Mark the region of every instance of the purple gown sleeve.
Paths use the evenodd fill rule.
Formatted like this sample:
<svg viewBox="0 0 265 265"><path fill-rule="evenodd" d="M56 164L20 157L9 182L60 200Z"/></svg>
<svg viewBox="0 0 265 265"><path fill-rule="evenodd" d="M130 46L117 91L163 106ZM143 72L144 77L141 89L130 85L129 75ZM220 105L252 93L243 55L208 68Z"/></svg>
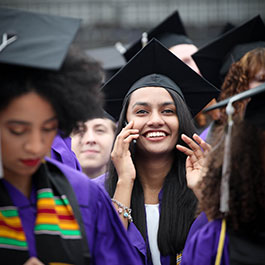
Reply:
<svg viewBox="0 0 265 265"><path fill-rule="evenodd" d="M106 193L100 192L97 204L98 218L97 225L96 229L97 233L96 241L94 242L95 246L95 254L94 256L95 264L142 264L139 256L136 251L131 244L127 236L126 231L120 221L120 219L113 207L111 201L104 195Z"/></svg>
<svg viewBox="0 0 265 265"><path fill-rule="evenodd" d="M136 227L134 223L130 223L128 227L127 234L131 243L135 248L139 254L144 264L147 264L146 249L146 245L144 240L140 232ZM107 174L104 174L100 176L90 180L100 186L105 192L106 192L107 196L109 196L107 192L108 191L105 191L105 185L104 185Z"/></svg>
<svg viewBox="0 0 265 265"><path fill-rule="evenodd" d="M90 252L92 259L91 264L97 265L101 265L105 264L112 265L122 264L127 265L139 265L143 264L139 255L130 242L125 229L122 224L119 217L114 208L110 199L104 190L99 186L93 182L85 175L62 164L50 160L52 163L57 165L67 177L75 192L80 208L86 232Z"/></svg>
<svg viewBox="0 0 265 265"><path fill-rule="evenodd" d="M142 263L146 264L151 264L151 261L148 263L147 258L147 254L146 247L147 249L146 243L140 232L137 228L134 223L130 223L128 227L127 234L131 243L134 247L138 253L142 260ZM104 174L96 178L92 179L92 182L96 183L98 185L103 189L105 190L104 184L107 174ZM161 256L161 265L169 265L170 263L170 257L168 256ZM159 200L161 204L162 196L162 190L159 194Z"/></svg>
<svg viewBox="0 0 265 265"><path fill-rule="evenodd" d="M216 220L210 222L204 226L199 230L196 231L191 238L187 241L184 249L182 258L181 265L198 265L196 264L210 265L215 264L215 260L217 252L218 245L221 228L221 220ZM222 257L221 261L221 265L229 265L228 241L228 237L226 233L226 235Z"/></svg>

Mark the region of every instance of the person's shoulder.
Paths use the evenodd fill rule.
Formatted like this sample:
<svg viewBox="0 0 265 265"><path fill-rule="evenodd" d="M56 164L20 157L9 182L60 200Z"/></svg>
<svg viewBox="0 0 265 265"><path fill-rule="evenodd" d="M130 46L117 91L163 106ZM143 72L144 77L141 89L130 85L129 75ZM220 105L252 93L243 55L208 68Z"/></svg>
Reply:
<svg viewBox="0 0 265 265"><path fill-rule="evenodd" d="M47 162L55 166L56 167L67 176L68 179L74 179L78 178L79 181L87 181L89 178L83 173L59 161L49 157L45 157L46 162Z"/></svg>
<svg viewBox="0 0 265 265"><path fill-rule="evenodd" d="M200 249L212 248L213 249L218 241L220 234L221 228L221 224L222 220L218 219L216 219L208 222L194 233L186 242L185 249L196 248L197 248L198 245Z"/></svg>
<svg viewBox="0 0 265 265"><path fill-rule="evenodd" d="M190 239L186 243L183 252L182 260L181 264L185 265L187 264L191 265L196 264L203 264L207 265L212 263L215 259L217 246L218 246L218 240L220 235L221 225L221 220L214 220L209 222L202 227L194 233Z"/></svg>
<svg viewBox="0 0 265 265"><path fill-rule="evenodd" d="M199 215L194 221L190 229L188 237L191 237L197 230L201 229L204 225L208 223L208 220L206 214L203 212L202 211Z"/></svg>
<svg viewBox="0 0 265 265"><path fill-rule="evenodd" d="M204 240L207 240L211 238L216 238L216 236L219 236L221 227L221 221L223 220L218 219L210 221L205 224L199 229L195 232L193 238L194 236L200 238Z"/></svg>
<svg viewBox="0 0 265 265"><path fill-rule="evenodd" d="M52 164L58 168L65 176L71 185L77 197L82 197L82 201L86 201L86 203L89 199L89 195L93 194L94 198L97 194L101 192L101 191L100 187L93 182L83 173L75 169L56 160L51 158L46 157L45 159L47 162Z"/></svg>

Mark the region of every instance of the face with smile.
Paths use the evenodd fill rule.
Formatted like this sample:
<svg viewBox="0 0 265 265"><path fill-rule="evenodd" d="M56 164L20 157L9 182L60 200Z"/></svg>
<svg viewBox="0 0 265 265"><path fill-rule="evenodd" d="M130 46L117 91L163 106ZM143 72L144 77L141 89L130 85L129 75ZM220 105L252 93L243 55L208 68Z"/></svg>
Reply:
<svg viewBox="0 0 265 265"><path fill-rule="evenodd" d="M1 145L2 147L2 156L4 172L4 176L6 179L19 176L30 176L35 173L44 157L50 150L54 138L57 132L58 122L54 111L51 104L34 92L30 92L12 100L6 108L0 112Z"/></svg>
<svg viewBox="0 0 265 265"><path fill-rule="evenodd" d="M110 155L115 134L114 133L115 126L114 122L109 119L105 118L98 118L87 121L84 125L84 130L81 131L72 135L72 149L76 155L79 162L83 170L88 176L92 178L100 175L106 172L108 162L110 158Z"/></svg>
<svg viewBox="0 0 265 265"><path fill-rule="evenodd" d="M177 117L175 104L171 96L167 91L167 90L161 87L146 87L135 90L131 95L128 106L126 119L129 123L132 119L134 122L134 128L139 130L139 137L137 140L137 148L146 154L167 154L172 152L175 147L178 137L179 122Z"/></svg>

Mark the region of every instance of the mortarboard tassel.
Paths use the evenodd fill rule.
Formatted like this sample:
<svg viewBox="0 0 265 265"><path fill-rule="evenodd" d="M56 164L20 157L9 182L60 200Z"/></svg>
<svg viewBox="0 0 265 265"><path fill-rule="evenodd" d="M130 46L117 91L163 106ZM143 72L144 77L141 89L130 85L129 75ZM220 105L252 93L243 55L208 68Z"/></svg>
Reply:
<svg viewBox="0 0 265 265"><path fill-rule="evenodd" d="M0 52L5 48L12 43L17 40L17 36L14 34L3 33L2 38L2 43L0 43Z"/></svg>
<svg viewBox="0 0 265 265"><path fill-rule="evenodd" d="M143 48L147 45L148 41L148 36L147 32L143 32L142 35L141 41L142 45L142 49Z"/></svg>
<svg viewBox="0 0 265 265"><path fill-rule="evenodd" d="M1 130L0 132L0 179L4 177L3 167L2 162L2 158L1 143Z"/></svg>
<svg viewBox="0 0 265 265"><path fill-rule="evenodd" d="M229 211L229 182L231 170L230 163L231 165L231 139L233 123L233 118L234 108L232 105L234 101L233 97L229 102L226 108L226 112L228 116L228 127L227 132L225 137L224 154L223 164L222 171L222 175L220 193L220 210L223 214Z"/></svg>
<svg viewBox="0 0 265 265"><path fill-rule="evenodd" d="M126 49L122 43L120 42L116 42L115 45L115 47L119 53L123 55L126 51Z"/></svg>

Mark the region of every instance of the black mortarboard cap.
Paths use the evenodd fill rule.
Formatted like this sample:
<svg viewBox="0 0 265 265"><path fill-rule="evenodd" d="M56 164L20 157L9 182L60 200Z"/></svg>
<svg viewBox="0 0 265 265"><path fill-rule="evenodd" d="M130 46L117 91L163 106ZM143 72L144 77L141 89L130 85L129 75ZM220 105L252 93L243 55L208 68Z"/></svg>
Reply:
<svg viewBox="0 0 265 265"><path fill-rule="evenodd" d="M217 35L219 36L224 34L234 28L235 28L235 25L229 22L227 22L221 29L220 33Z"/></svg>
<svg viewBox="0 0 265 265"><path fill-rule="evenodd" d="M158 39L162 44L168 48L170 48L173 46L180 44L192 44L192 42L188 37L186 31L179 15L178 11L176 11L168 17L158 25L147 33L148 40L150 40L154 38ZM128 62L142 47L141 39L139 39L128 48L124 55L124 56Z"/></svg>
<svg viewBox="0 0 265 265"><path fill-rule="evenodd" d="M101 111L97 113L95 113L95 115L91 118L88 120L93 119L99 118L104 119L102 118L107 119L108 119L116 123L116 121L114 117L106 111L103 109L101 109Z"/></svg>
<svg viewBox="0 0 265 265"><path fill-rule="evenodd" d="M201 73L205 78L218 87L222 86L223 79L224 77L220 75L221 71L223 74L228 71L230 66L232 62L238 61L244 54L252 49L259 47L260 45L264 46L265 45L265 26L260 16L255 16L255 17L242 24L239 26L232 29L223 35L217 38L208 44L201 48L195 53L192 56L198 67ZM263 44L259 42L263 42Z"/></svg>
<svg viewBox="0 0 265 265"><path fill-rule="evenodd" d="M262 84L254 88L240 93L236 95L221 101L214 105L213 105L205 110L206 112L214 109L225 107L232 98L234 102L249 98L251 98L250 102L247 105L245 113L245 120L247 120L251 123L264 129L265 129L265 83Z"/></svg>
<svg viewBox="0 0 265 265"><path fill-rule="evenodd" d="M78 19L55 16L23 11L14 9L0 8L0 63L54 70L58 70L61 66L64 60L70 45L71 44L80 25L80 20ZM4 37L11 41L14 37L14 41L7 45L5 45Z"/></svg>
<svg viewBox="0 0 265 265"><path fill-rule="evenodd" d="M123 100L129 91L137 88L149 86L158 86L173 89L183 97L182 93L184 94L185 100L193 116L201 110L210 100L218 95L218 90L206 80L193 71L193 70L179 59L157 40L153 39L141 50L119 71L104 85L102 89L105 94L106 104L104 109L118 120L122 106Z"/></svg>
<svg viewBox="0 0 265 265"><path fill-rule="evenodd" d="M116 122L116 121L114 117L104 110L104 116L105 118L110 120L114 122L115 124Z"/></svg>
<svg viewBox="0 0 265 265"><path fill-rule="evenodd" d="M107 80L114 74L123 66L124 66L126 62L124 58L120 52L114 47L116 46L106 46L108 47L103 47L92 49L86 50L85 53L102 63L102 66L105 71L106 75L106 80Z"/></svg>

